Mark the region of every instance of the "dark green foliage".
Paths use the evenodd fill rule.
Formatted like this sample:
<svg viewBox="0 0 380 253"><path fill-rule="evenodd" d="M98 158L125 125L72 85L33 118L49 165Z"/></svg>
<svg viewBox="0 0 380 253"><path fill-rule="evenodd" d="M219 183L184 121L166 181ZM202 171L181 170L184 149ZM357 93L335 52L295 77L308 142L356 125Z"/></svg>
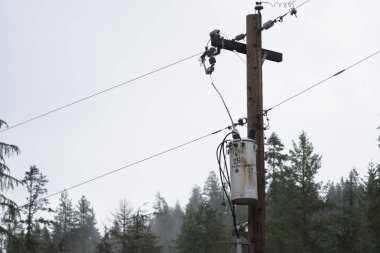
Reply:
<svg viewBox="0 0 380 253"><path fill-rule="evenodd" d="M380 252L380 210L380 164L376 165L371 162L368 168L367 182L365 186L366 196L366 209L365 214L367 218L371 252Z"/></svg>
<svg viewBox="0 0 380 253"><path fill-rule="evenodd" d="M89 201L83 196L82 196L78 203L74 212L75 229L71 232L75 234L74 238L73 243L76 249L79 249L81 253L87 253L94 252L95 249L100 240L100 235L96 227L96 221L94 212L91 206Z"/></svg>
<svg viewBox="0 0 380 253"><path fill-rule="evenodd" d="M267 200L267 228L268 252L323 252L323 245L322 241L325 240L325 232L326 230L324 217L321 215L325 208L325 204L320 196L321 184L315 182L315 176L321 165L321 156L315 154L311 143L303 131L299 137L298 142L293 142L293 146L288 155L283 154L284 146L276 134L272 134L267 143L266 159L271 172L271 176L272 180L268 189Z"/></svg>
<svg viewBox="0 0 380 253"><path fill-rule="evenodd" d="M233 228L233 224L231 211L228 205L227 200L223 197L224 193L221 186L220 181L215 172L211 171L204 184L202 196L204 196L204 200L209 204L211 208L217 211L217 213L221 218L226 229L226 235L230 235ZM237 222L239 224L246 222L246 215L247 209L243 206L240 207L236 206L237 217L238 215Z"/></svg>
<svg viewBox="0 0 380 253"><path fill-rule="evenodd" d="M112 249L111 240L109 234L109 230L108 232L107 228L104 228L104 235L100 242L96 247L96 252L99 253L112 253Z"/></svg>
<svg viewBox="0 0 380 253"><path fill-rule="evenodd" d="M361 244L362 222L364 221L363 210L363 189L359 181L358 175L355 169L350 172L349 178L345 181L343 193L343 203L341 207L340 205L341 210L340 215L337 216L337 223L338 227L337 234L337 249L342 252L364 252Z"/></svg>
<svg viewBox="0 0 380 253"><path fill-rule="evenodd" d="M19 233L19 225L17 220L19 217L19 209L16 203L7 197L5 194L8 190L12 189L20 183L20 181L10 175L10 169L7 165L5 159L13 155L17 155L21 152L17 146L0 142L0 248L6 248L8 252L11 250L18 252L22 250L20 243L23 239L16 233ZM0 119L0 130L4 127L8 127L5 121Z"/></svg>
<svg viewBox="0 0 380 253"><path fill-rule="evenodd" d="M53 243L48 242L48 246L59 252L78 252L85 253L94 252L101 238L96 226L96 220L94 211L89 201L83 196L81 198L78 202L77 206L74 208L70 199L66 191L61 194L59 206L56 211L55 219L53 226L52 236L49 235L49 240Z"/></svg>
<svg viewBox="0 0 380 253"><path fill-rule="evenodd" d="M111 250L111 252L130 253L161 253L161 247L157 246L157 238L151 230L149 225L150 221L150 216L140 209L135 213L131 212L133 211L127 201L123 200L114 214L114 218L113 225L106 234L108 238L103 237L101 242L98 246L98 250Z"/></svg>
<svg viewBox="0 0 380 253"><path fill-rule="evenodd" d="M211 171L205 182L203 189L203 193L204 195L207 199L207 201L213 209L217 210L223 214L225 213L225 210L220 208L223 202L224 202L222 188L220 182L219 184L220 180L214 171Z"/></svg>
<svg viewBox="0 0 380 253"><path fill-rule="evenodd" d="M368 228L369 221L365 215L366 203L366 194L365 189L355 169L353 169L346 180L342 179L340 183L335 185L331 185L326 200L331 206L328 214L328 236L329 234L327 245L330 252L377 252L372 250Z"/></svg>
<svg viewBox="0 0 380 253"><path fill-rule="evenodd" d="M294 179L295 178L294 171L289 167L285 166L288 156L283 154L284 146L278 136L274 133L268 138L267 145L267 150L265 154L266 161L269 167L271 182L268 188L266 204L267 216L267 236L268 252L299 252L302 248L301 234L299 229L293 229L299 226L299 220L295 214L299 213L297 200L298 196L298 188Z"/></svg>
<svg viewBox="0 0 380 253"><path fill-rule="evenodd" d="M149 226L149 216L139 209L135 214L131 216L131 222L128 228L128 252L135 253L160 253L162 249L158 246L156 246L156 242L157 238L156 237L151 230Z"/></svg>
<svg viewBox="0 0 380 253"><path fill-rule="evenodd" d="M225 229L222 221L216 210L212 208L208 202L203 202L199 205L197 210L193 208L188 208L185 215L180 233L177 240L177 245L179 253L214 253L227 252L229 247L228 239L223 233Z"/></svg>
<svg viewBox="0 0 380 253"><path fill-rule="evenodd" d="M319 233L314 230L314 227L319 226L322 224L320 220L320 211L322 211L324 207L323 202L319 195L319 192L322 185L315 182L315 176L320 168L321 166L321 156L314 153L312 144L307 137L305 132L302 132L299 137L298 143L293 141L293 147L289 153L290 165L293 179L295 183L296 191L297 210L295 210L295 217L298 219L299 223L296 227L300 232L302 241L302 248L304 252L314 252L319 251L322 244L319 240L321 239Z"/></svg>
<svg viewBox="0 0 380 253"><path fill-rule="evenodd" d="M132 208L126 200L122 200L119 205L119 206L114 215L113 227L110 229L110 233L112 237L113 241L112 245L119 251L116 252L123 252L121 253L127 252L128 248L128 228L131 222Z"/></svg>
<svg viewBox="0 0 380 253"><path fill-rule="evenodd" d="M112 253L112 247L110 238L109 233L105 228L105 232L103 237L98 245L97 244L96 251L98 253Z"/></svg>
<svg viewBox="0 0 380 253"><path fill-rule="evenodd" d="M276 180L276 174L281 172L284 168L285 163L288 161L288 155L283 153L284 149L284 145L281 140L275 132L273 132L267 141L266 146L265 156L265 160L267 164L267 169L269 173L269 177L272 178L272 182Z"/></svg>
<svg viewBox="0 0 380 253"><path fill-rule="evenodd" d="M20 182L20 181L10 175L10 168L6 165L5 158L11 156L15 154L17 155L21 152L17 146L0 142L0 205L2 206L7 204L2 202L7 202L7 198L3 195L3 192L11 188L11 189ZM0 130L3 126L8 127L6 123L0 119Z"/></svg>
<svg viewBox="0 0 380 253"><path fill-rule="evenodd" d="M22 181L27 190L28 195L27 200L27 204L22 207L23 211L26 216L24 222L26 226L25 247L27 251L32 253L36 252L40 252L40 238L42 231L39 229L41 225L45 225L51 222L41 216L37 217L37 214L43 212L49 211L51 210L47 207L48 203L48 199L42 199L42 196L46 194L47 190L46 185L48 181L45 175L42 174L36 166L31 166L27 172L25 172L25 175Z"/></svg>
<svg viewBox="0 0 380 253"><path fill-rule="evenodd" d="M55 220L53 228L53 237L54 243L59 252L70 252L70 248L72 241L72 235L71 231L75 228L74 219L74 211L71 199L70 200L66 191L61 193L59 205L56 211Z"/></svg>
<svg viewBox="0 0 380 253"><path fill-rule="evenodd" d="M47 226L44 226L41 233L40 240L40 245L39 252L44 253L53 253L57 252L55 248L55 246L51 236L51 234Z"/></svg>
<svg viewBox="0 0 380 253"><path fill-rule="evenodd" d="M197 210L203 201L202 193L201 188L197 185L195 185L192 190L192 193L188 203L186 207L186 210L190 209Z"/></svg>
<svg viewBox="0 0 380 253"><path fill-rule="evenodd" d="M174 208L169 207L167 203L163 197L159 194L156 194L156 201L154 207L155 211L151 226L152 230L157 237L157 244L162 247L163 252L168 252L175 247L175 241L182 225L182 219L184 214L178 202Z"/></svg>
<svg viewBox="0 0 380 253"><path fill-rule="evenodd" d="M288 154L289 161L274 162L276 158L283 158L280 153L284 146L275 139L269 138L267 145L268 150L271 150L271 157L266 152L266 157L272 180L268 188L267 201L267 238L268 252L335 252L340 253L369 252L373 253L380 252L380 211L380 170L379 165L369 164L367 180L363 182L355 169L351 171L347 179L336 184L328 183L323 189L320 183L315 183L315 176L321 165L321 157L314 153L312 144L302 132L297 143L293 142L293 147ZM280 148L275 150L273 143L277 143Z"/></svg>

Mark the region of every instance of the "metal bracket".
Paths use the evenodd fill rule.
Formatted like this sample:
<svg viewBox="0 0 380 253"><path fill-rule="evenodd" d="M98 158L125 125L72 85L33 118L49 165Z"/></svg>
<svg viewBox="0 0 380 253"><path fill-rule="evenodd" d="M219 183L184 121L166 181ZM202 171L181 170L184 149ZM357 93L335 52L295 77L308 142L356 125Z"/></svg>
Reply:
<svg viewBox="0 0 380 253"><path fill-rule="evenodd" d="M268 52L266 51L263 52L262 61L262 65L263 65L268 55Z"/></svg>

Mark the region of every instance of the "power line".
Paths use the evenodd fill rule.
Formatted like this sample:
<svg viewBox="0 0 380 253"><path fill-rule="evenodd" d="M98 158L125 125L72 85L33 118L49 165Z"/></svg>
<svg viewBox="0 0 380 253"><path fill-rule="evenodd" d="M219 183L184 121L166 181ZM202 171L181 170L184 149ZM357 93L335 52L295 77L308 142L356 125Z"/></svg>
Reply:
<svg viewBox="0 0 380 253"><path fill-rule="evenodd" d="M41 114L29 119L16 124L9 127L0 131L0 133L4 132L9 130L20 126L26 124L30 122L46 116L64 109L84 101L112 90L125 85L133 82L137 80L153 74L160 71L173 66L202 54L204 52L200 52L169 64L154 70L126 81L113 86L90 95L72 102L65 105L52 110Z"/></svg>
<svg viewBox="0 0 380 253"><path fill-rule="evenodd" d="M188 145L206 138L216 134L224 130L229 129L231 127L227 127L213 132L209 134L203 136L192 140L177 146L168 149L155 154L145 158L129 164L117 169L108 172L90 179L64 189L37 200L38 201L44 200L62 193L62 192L70 190L102 178L120 171L136 165L149 160L155 158L164 154L175 150Z"/></svg>
<svg viewBox="0 0 380 253"><path fill-rule="evenodd" d="M371 58L380 53L380 50L358 61L342 70L341 70L334 74L311 86L286 99L275 105L263 111L265 112L265 113L297 97L318 86L337 76L350 69Z"/></svg>
<svg viewBox="0 0 380 253"><path fill-rule="evenodd" d="M293 16L297 17L297 9L298 9L307 3L311 1L312 0L306 0L301 4L296 7L293 7L291 6L294 6L294 1L287 2L285 3L277 2L273 4L269 2L258 2L256 3L260 6L256 6L260 9L264 8L260 5L263 3L272 5L272 7L275 7L277 5L287 7L287 6L291 7L289 11L282 15L277 17L277 18L268 21L263 24L261 30L267 30L274 26L275 23L279 22L283 22L284 17L286 17L289 13L292 17Z"/></svg>
<svg viewBox="0 0 380 253"><path fill-rule="evenodd" d="M304 2L296 7L294 8L296 9L300 8L302 6L312 0L308 0Z"/></svg>

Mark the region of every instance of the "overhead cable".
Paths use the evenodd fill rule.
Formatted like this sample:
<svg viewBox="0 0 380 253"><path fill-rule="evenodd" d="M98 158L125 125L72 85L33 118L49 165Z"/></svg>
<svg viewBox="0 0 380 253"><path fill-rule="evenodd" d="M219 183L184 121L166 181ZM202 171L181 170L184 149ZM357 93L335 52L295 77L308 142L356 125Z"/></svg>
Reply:
<svg viewBox="0 0 380 253"><path fill-rule="evenodd" d="M218 130L203 136L184 143L180 145L170 148L155 154L145 158L129 164L117 169L108 172L98 176L92 178L77 184L64 189L64 190L59 191L42 198L41 198L36 201L39 201L50 198L57 195L62 193L62 192L70 190L86 184L102 178L115 173L126 169L154 158L175 150L188 145L206 138L221 132L224 130L231 129L231 126L228 126L228 127ZM236 122L235 126L241 124L237 123Z"/></svg>
<svg viewBox="0 0 380 253"><path fill-rule="evenodd" d="M380 50L366 57L343 69L330 76L315 84L301 91L290 97L271 107L263 111L266 113L275 108L299 96L316 87L339 75L346 71L375 56L380 53Z"/></svg>
<svg viewBox="0 0 380 253"><path fill-rule="evenodd" d="M195 57L203 53L204 52L200 52L174 62L154 70L133 78L103 90L97 92L67 104L54 109L31 118L11 126L7 128L0 131L0 133L4 132L9 130L20 126L26 124L30 122L46 116L64 109L84 101L112 90L131 83L137 80L153 74L160 71L171 67L185 61Z"/></svg>
<svg viewBox="0 0 380 253"><path fill-rule="evenodd" d="M261 29L261 31L263 30L267 30L274 26L275 23L279 22L283 22L284 17L286 17L289 13L292 17L293 16L297 17L297 9L299 8L310 1L312 0L306 0L301 4L296 7L293 7L294 5L294 1L293 1L286 3L281 3L276 2L275 4L273 4L269 2L259 2L255 3L258 5L255 8L255 9L260 11L263 7L261 5L262 3L267 4L271 4L274 8L276 5L276 3L278 3L280 7L281 6L284 5L282 6L288 7L286 6L292 7L290 10L284 14L272 20L270 20L264 23Z"/></svg>

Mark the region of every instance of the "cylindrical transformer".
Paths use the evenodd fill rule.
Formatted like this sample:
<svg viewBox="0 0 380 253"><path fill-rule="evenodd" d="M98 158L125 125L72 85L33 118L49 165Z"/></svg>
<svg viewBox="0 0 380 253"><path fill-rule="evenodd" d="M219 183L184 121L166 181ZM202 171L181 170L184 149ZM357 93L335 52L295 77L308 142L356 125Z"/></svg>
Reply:
<svg viewBox="0 0 380 253"><path fill-rule="evenodd" d="M235 139L230 141L228 145L228 150L230 161L230 177L231 187L230 196L231 200L234 204L241 205L247 205L252 203L258 199L257 184L257 178L256 155L257 146L254 140L248 139Z"/></svg>

